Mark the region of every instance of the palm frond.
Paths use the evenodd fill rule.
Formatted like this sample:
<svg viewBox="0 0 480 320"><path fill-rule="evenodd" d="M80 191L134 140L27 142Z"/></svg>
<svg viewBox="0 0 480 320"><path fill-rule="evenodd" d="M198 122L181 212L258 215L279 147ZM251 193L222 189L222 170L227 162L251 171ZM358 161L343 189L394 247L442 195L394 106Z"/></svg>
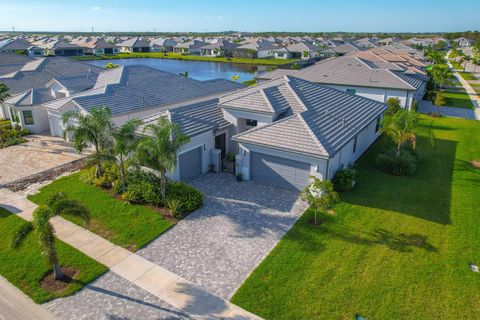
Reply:
<svg viewBox="0 0 480 320"><path fill-rule="evenodd" d="M11 246L12 248L16 248L20 246L23 241L32 230L33 232L33 224L29 222L29 223L24 224L15 234L11 242Z"/></svg>

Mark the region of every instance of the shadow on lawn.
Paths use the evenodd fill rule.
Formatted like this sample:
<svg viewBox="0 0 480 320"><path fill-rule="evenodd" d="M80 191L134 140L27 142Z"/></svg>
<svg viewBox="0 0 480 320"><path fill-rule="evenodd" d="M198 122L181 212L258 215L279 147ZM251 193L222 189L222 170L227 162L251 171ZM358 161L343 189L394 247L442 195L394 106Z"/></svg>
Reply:
<svg viewBox="0 0 480 320"><path fill-rule="evenodd" d="M450 224L450 209L452 180L454 168L457 142L448 140L434 139L433 144L429 143L425 137L418 137L418 150L419 160L417 164L417 172L415 176L405 177L399 177L383 173L375 168L375 158L377 154L390 147L391 143L386 137L382 137L375 145L362 156L358 163L359 176L355 190L351 192L341 194L341 200L347 203L396 212L442 224Z"/></svg>

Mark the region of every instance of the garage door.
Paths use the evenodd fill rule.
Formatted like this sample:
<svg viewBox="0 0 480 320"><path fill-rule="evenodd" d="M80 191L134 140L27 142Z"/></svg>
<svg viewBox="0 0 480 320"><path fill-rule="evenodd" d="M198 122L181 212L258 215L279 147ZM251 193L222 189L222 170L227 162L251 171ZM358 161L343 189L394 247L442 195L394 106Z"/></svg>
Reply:
<svg viewBox="0 0 480 320"><path fill-rule="evenodd" d="M277 185L284 188L302 190L309 182L310 168L310 164L283 158L260 153L252 152L251 155L251 176L252 180L264 182Z"/></svg>
<svg viewBox="0 0 480 320"><path fill-rule="evenodd" d="M179 160L180 180L185 181L193 179L201 175L201 147L199 147L179 155Z"/></svg>

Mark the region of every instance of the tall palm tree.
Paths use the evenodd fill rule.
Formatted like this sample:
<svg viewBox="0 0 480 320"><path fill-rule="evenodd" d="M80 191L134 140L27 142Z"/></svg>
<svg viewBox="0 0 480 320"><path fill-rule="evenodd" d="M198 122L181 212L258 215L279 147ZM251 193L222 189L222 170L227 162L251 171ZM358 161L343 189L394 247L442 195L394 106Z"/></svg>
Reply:
<svg viewBox="0 0 480 320"><path fill-rule="evenodd" d="M4 101L10 97L9 90L9 89L4 83L0 84L0 104L4 102Z"/></svg>
<svg viewBox="0 0 480 320"><path fill-rule="evenodd" d="M463 71L465 71L467 62L469 62L473 59L471 57L467 55L463 55L460 60L459 62L464 65L463 67Z"/></svg>
<svg viewBox="0 0 480 320"><path fill-rule="evenodd" d="M437 88L437 84L439 84L441 89L446 84L452 84L453 75L452 71L448 68L446 68L435 66L432 71L432 77L434 81L435 88L433 89L436 90Z"/></svg>
<svg viewBox="0 0 480 320"><path fill-rule="evenodd" d="M49 221L52 217L63 214L78 217L87 223L89 222L90 218L88 210L77 201L68 199L63 193L56 193L48 200L46 205L38 207L33 214L33 222L27 224L17 231L12 240L11 245L14 248L19 247L30 232L34 231L37 237L42 250L42 254L53 269L54 277L57 280L62 279L64 276L60 266L55 244L55 237L53 227Z"/></svg>
<svg viewBox="0 0 480 320"><path fill-rule="evenodd" d="M181 132L179 127L164 117L159 117L157 124L150 124L146 125L143 132L147 137L139 142L136 155L138 163L144 166L157 171L160 173L162 196L165 197L166 187L166 172L174 170L176 168L177 160L177 153L182 146L190 141L190 138L185 134Z"/></svg>
<svg viewBox="0 0 480 320"><path fill-rule="evenodd" d="M125 192L126 183L125 172L125 161L133 152L136 148L138 141L135 136L135 132L137 128L141 125L142 121L137 119L132 119L123 125L113 129L112 136L114 140L114 145L113 150L120 170L122 185L122 192Z"/></svg>
<svg viewBox="0 0 480 320"><path fill-rule="evenodd" d="M410 141L414 150L416 146L416 136L415 132L417 127L418 121L418 116L415 112L411 112L406 110L402 110L391 116L384 117L382 121L382 132L386 134L395 142L397 150L395 155L400 156L401 150L404 145L407 141Z"/></svg>
<svg viewBox="0 0 480 320"><path fill-rule="evenodd" d="M474 66L474 70L473 73L475 76L476 71L476 67L480 65L480 57L473 57L471 61Z"/></svg>
<svg viewBox="0 0 480 320"><path fill-rule="evenodd" d="M112 135L113 125L111 121L111 110L107 107L102 107L98 108L94 108L91 113L86 115L79 111L68 111L63 114L62 119L63 123L67 126L63 136L65 137L70 133L76 150L81 153L88 145L93 145L95 151L92 157L96 165L95 176L98 178L101 174L103 160L109 157L109 151L112 145Z"/></svg>

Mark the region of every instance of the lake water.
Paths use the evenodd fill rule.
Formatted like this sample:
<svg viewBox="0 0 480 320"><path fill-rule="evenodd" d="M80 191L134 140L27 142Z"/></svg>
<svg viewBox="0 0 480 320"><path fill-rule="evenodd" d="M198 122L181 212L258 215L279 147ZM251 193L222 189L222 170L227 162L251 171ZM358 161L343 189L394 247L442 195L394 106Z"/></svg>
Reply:
<svg viewBox="0 0 480 320"><path fill-rule="evenodd" d="M250 65L229 63L179 60L169 59L141 58L133 58L131 59L95 60L85 62L93 65L102 67L106 64L110 62L121 65L143 65L169 72L174 74L178 74L184 72L188 72L189 77L198 80L208 80L222 78L230 80L232 76L240 76L240 78L236 81L241 82L253 79L258 74L266 71L272 67L264 66Z"/></svg>

